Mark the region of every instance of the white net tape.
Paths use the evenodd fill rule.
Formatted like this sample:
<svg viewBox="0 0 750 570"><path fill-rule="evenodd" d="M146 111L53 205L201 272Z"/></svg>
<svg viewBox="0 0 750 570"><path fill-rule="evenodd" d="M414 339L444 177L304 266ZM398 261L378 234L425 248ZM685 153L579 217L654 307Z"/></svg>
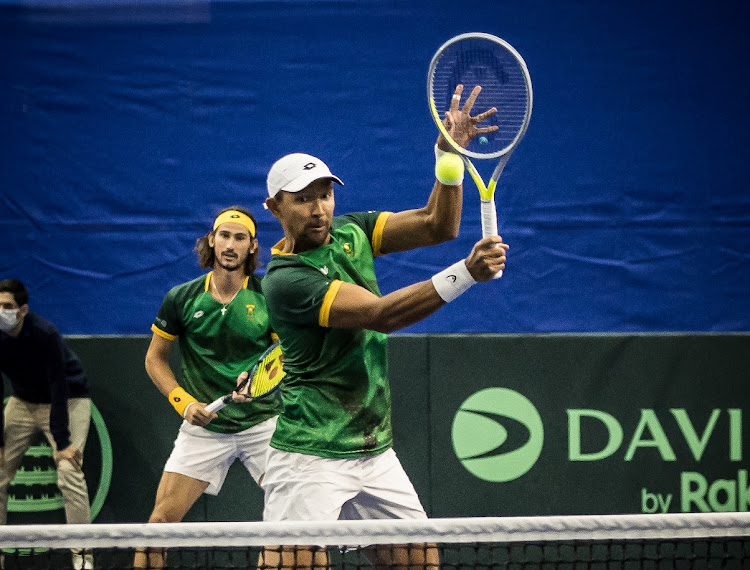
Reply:
<svg viewBox="0 0 750 570"><path fill-rule="evenodd" d="M589 540L686 540L708 538L750 537L750 512L737 513L712 513L611 515L453 518L418 520L376 520L320 522L221 522L140 524L44 525L20 525L0 526L0 548L72 548L130 548L134 546L189 547L237 547L275 545L308 545L335 546L347 544L388 544L433 542L438 543L502 543Z"/></svg>

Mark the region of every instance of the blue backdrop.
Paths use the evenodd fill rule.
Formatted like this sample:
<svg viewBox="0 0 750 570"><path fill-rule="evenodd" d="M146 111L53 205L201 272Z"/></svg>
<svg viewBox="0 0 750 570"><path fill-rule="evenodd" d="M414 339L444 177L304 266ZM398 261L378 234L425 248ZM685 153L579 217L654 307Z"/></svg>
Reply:
<svg viewBox="0 0 750 570"><path fill-rule="evenodd" d="M433 145L436 133L426 106L426 70L432 54L448 37L471 30L493 33L512 43L526 59L534 81L535 107L529 131L502 175L498 193L500 232L511 247L504 279L478 286L408 332L750 331L750 196L747 179L750 84L747 75L749 3L737 0L723 2L475 1L425 1L105 2L0 0L0 116L1 126L0 277L18 277L30 286L32 309L54 321L65 334L146 334L167 289L200 273L191 247L222 207L239 202L257 213L264 261L281 233L277 222L262 207L267 169L281 155L299 150L321 156L347 184L337 192L337 211L419 208L426 200L433 182ZM450 243L377 261L384 293L425 278L467 254L479 235L478 196L468 181L460 238Z"/></svg>

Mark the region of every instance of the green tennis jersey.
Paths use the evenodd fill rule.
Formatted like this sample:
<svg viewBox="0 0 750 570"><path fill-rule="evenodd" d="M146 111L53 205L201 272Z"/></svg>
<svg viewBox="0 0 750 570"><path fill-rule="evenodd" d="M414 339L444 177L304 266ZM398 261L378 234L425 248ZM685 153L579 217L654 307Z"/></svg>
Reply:
<svg viewBox="0 0 750 570"><path fill-rule="evenodd" d="M390 390L387 377L386 334L369 330L329 328L328 321L330 307L343 282L354 283L380 296L375 276L373 259L379 252L383 228L389 213L370 212L333 217L329 244L298 254L281 254L282 242L275 248L262 284L268 305L272 327L278 333L284 355L285 376L283 390L284 411L279 417L271 445L279 449L333 458L366 456L381 453L392 445Z"/></svg>
<svg viewBox="0 0 750 570"><path fill-rule="evenodd" d="M181 386L199 401L208 403L234 390L239 373L250 369L259 356L273 342L265 300L261 292L260 279L254 275L248 277L236 296L224 306L208 292L212 271L207 274L172 288L165 297L152 327L152 332L169 340L178 339L182 364ZM240 404L230 404L218 412L218 416L204 428L217 433L235 433L249 428L278 414L281 408L280 398L271 398Z"/></svg>

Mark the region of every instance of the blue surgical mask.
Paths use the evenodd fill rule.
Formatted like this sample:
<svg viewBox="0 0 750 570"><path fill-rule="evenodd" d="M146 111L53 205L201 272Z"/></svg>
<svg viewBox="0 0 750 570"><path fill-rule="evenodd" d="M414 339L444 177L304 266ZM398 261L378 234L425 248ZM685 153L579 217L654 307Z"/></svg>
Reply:
<svg viewBox="0 0 750 570"><path fill-rule="evenodd" d="M7 332L11 331L19 322L19 309L0 309L0 331Z"/></svg>

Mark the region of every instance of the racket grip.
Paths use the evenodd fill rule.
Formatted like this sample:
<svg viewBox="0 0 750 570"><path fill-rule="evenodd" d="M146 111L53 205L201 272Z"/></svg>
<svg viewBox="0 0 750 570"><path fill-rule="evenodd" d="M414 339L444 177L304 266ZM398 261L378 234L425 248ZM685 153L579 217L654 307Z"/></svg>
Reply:
<svg viewBox="0 0 750 570"><path fill-rule="evenodd" d="M482 238L498 235L497 224L497 216L494 198L490 198L489 200L481 199L481 212L482 234ZM500 270L492 279L498 279L502 277L504 271Z"/></svg>
<svg viewBox="0 0 750 570"><path fill-rule="evenodd" d="M481 199L481 214L482 232L483 238L489 236L498 235L497 224L497 217L494 199L485 200Z"/></svg>
<svg viewBox="0 0 750 570"><path fill-rule="evenodd" d="M205 406L205 410L209 412L217 412L227 406L228 401L226 400L231 400L231 395L228 396L223 396L217 399Z"/></svg>
<svg viewBox="0 0 750 570"><path fill-rule="evenodd" d="M221 397L206 405L205 410L209 412L217 412L227 406L231 402L233 401L233 392ZM234 392L238 392L242 390L248 382L251 376L248 372L247 377L237 385Z"/></svg>

